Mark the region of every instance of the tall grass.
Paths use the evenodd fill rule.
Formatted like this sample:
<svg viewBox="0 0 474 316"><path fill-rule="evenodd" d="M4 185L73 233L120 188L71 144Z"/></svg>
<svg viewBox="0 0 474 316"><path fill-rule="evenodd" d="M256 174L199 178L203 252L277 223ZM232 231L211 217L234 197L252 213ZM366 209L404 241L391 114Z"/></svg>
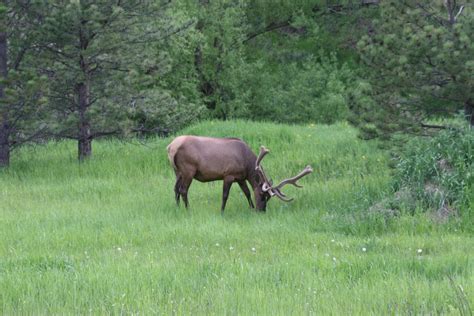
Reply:
<svg viewBox="0 0 474 316"><path fill-rule="evenodd" d="M261 144L272 150L263 163L275 181L296 173L310 163L316 172L302 179L303 189L284 188L296 201L289 203L271 199L265 215L250 210L238 186L233 186L224 216L219 213L222 183L193 183L190 189L190 209L176 208L173 196L174 175L167 160L165 147L171 139L150 139L143 143L106 140L94 143L94 158L79 165L75 159L75 142L61 142L35 147L26 147L16 152L11 168L0 173L0 309L3 314L123 313L232 314L302 314L461 313L474 305L474 272L471 254L474 249L473 236L437 227L423 215L392 218L366 210L390 190L386 155L373 144L359 141L354 130L344 124L329 126L294 126L246 122L211 122L194 126L183 132L187 134L242 137L256 152Z"/></svg>

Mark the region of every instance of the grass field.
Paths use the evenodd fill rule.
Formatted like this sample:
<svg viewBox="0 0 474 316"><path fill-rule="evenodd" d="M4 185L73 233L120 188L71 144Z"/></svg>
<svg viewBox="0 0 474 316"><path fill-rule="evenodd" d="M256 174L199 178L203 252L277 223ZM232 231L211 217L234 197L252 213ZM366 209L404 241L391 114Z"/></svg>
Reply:
<svg viewBox="0 0 474 316"><path fill-rule="evenodd" d="M298 315L303 314L438 314L471 315L474 304L474 241L472 236L455 225L437 224L425 213L392 217L367 209L390 191L390 173L387 156L371 143L359 141L354 130L345 124L329 126L293 126L240 122L207 122L189 128L185 133L205 135L242 137L256 152L261 144L272 150L263 163L275 181L294 174L310 163L316 172L300 181L304 189L284 188L296 200L290 203L271 200L264 215L250 210L238 186L233 186L224 217L220 213L222 183L192 183L190 190L190 210L176 207L173 193L174 175L167 159L165 147L171 139L154 139L144 142L98 141L94 143L94 159L82 164L76 162L76 144L72 142L51 143L45 146L26 147L15 153L11 168L0 173L0 314L268 314Z"/></svg>

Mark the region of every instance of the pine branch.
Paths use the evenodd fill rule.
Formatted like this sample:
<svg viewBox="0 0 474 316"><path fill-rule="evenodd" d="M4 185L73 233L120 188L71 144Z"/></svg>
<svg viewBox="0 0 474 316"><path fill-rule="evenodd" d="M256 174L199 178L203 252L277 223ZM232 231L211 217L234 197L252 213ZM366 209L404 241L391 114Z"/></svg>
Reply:
<svg viewBox="0 0 474 316"><path fill-rule="evenodd" d="M248 35L247 36L241 43L245 43L251 40L256 37L269 32L285 27L289 26L291 18L288 18L287 20L280 22L273 22L271 23L261 30L255 32Z"/></svg>
<svg viewBox="0 0 474 316"><path fill-rule="evenodd" d="M18 147L24 144L38 140L44 139L48 135L47 131L47 127L43 127L31 135L25 138L20 139L16 139L10 143L10 145L13 149Z"/></svg>
<svg viewBox="0 0 474 316"><path fill-rule="evenodd" d="M115 135L119 134L120 130L118 129L110 131L103 131L91 133L91 136L90 134L89 139L93 139L106 136Z"/></svg>

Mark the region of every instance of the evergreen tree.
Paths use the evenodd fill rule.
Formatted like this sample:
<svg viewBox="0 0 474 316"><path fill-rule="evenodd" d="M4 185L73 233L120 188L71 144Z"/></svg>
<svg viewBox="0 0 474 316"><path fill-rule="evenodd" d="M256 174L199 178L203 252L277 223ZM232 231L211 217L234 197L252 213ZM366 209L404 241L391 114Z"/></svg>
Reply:
<svg viewBox="0 0 474 316"><path fill-rule="evenodd" d="M11 150L23 143L34 140L44 135L46 128L43 120L45 113L42 108L45 92L45 75L40 73L35 64L35 56L37 52L37 31L41 26L42 17L39 13L41 9L41 3L25 1L11 1L5 0L0 3L0 167L9 166Z"/></svg>
<svg viewBox="0 0 474 316"><path fill-rule="evenodd" d="M177 25L169 15L170 2L126 1L73 1L49 0L47 6L47 15L42 35L42 60L44 60L51 78L51 93L50 97L55 127L55 136L78 140L78 156L81 161L92 154L92 139L107 135L116 135L126 130L133 130L131 118L137 113L137 107L149 106L150 102L140 102L145 98L154 97L157 102L156 107L174 106L176 101L158 89L153 93L143 94L142 90L152 88L156 78L169 71L169 59L155 50L156 42L178 33L191 24Z"/></svg>
<svg viewBox="0 0 474 316"><path fill-rule="evenodd" d="M358 45L361 58L372 70L372 83L377 100L381 108L360 109L361 124L366 126L366 130L387 135L400 130L416 132L423 127L433 127L425 121L431 117L450 115L463 109L467 119L473 124L474 88L473 74L474 70L474 8L455 0L435 1L419 1L413 0L393 1L382 1L380 18L373 23L373 33L362 38Z"/></svg>

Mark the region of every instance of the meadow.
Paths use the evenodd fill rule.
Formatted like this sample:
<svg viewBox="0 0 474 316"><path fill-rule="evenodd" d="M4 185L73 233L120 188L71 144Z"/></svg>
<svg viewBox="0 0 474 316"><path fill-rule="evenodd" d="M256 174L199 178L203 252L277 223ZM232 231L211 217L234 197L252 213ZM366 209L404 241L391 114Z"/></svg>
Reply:
<svg viewBox="0 0 474 316"><path fill-rule="evenodd" d="M201 183L194 181L189 191L190 209L176 206L173 193L174 175L166 155L166 147L171 139L155 138L139 141L102 140L94 142L92 160L79 164L76 160L76 142L64 141L25 147L15 152L11 167L0 172L0 314L272 314L281 315L326 314L342 315L353 314L438 314L471 315L474 304L474 240L471 234L455 225L437 223L426 213L390 215L371 207L391 192L389 158L376 144L359 140L356 131L346 124L293 126L241 121L227 122L209 121L190 127L183 134L241 137L257 152L261 144L272 150L262 163L275 181L295 174L310 163L315 172L300 181L304 188L285 187L285 192L296 200L287 203L272 198L265 214L250 210L238 185L233 185L224 215L219 214L223 182Z"/></svg>

